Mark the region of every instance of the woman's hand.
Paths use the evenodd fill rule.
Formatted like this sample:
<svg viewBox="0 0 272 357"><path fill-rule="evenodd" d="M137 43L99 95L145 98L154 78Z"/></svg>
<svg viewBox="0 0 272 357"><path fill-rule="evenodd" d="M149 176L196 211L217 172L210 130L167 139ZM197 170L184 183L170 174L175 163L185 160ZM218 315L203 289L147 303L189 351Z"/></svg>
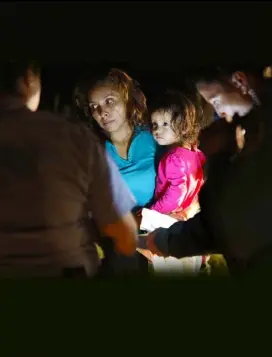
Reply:
<svg viewBox="0 0 272 357"><path fill-rule="evenodd" d="M142 219L142 209L143 208L139 209L133 214L135 219L137 223L138 229L140 229L140 227Z"/></svg>
<svg viewBox="0 0 272 357"><path fill-rule="evenodd" d="M136 216L142 216L142 208L138 209L135 213Z"/></svg>

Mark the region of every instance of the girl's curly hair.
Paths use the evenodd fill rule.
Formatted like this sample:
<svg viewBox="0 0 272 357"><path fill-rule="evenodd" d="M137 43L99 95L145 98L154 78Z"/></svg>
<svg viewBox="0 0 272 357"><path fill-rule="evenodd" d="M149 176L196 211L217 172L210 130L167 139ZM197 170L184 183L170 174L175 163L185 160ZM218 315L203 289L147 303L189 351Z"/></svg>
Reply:
<svg viewBox="0 0 272 357"><path fill-rule="evenodd" d="M31 60L19 61L15 60L11 60L0 64L0 92L3 92L14 95L17 95L17 81L20 77L24 77L26 74L28 69L31 69L35 75L41 74L41 68L37 61Z"/></svg>
<svg viewBox="0 0 272 357"><path fill-rule="evenodd" d="M150 105L149 110L150 114L160 111L166 112L170 112L172 116L171 121L171 125L173 130L180 137L180 141L183 145L185 143L191 145L195 144L197 141L199 133L202 127L203 115L203 111L201 107L197 101L192 99L180 92L175 90L167 90L163 95L159 97Z"/></svg>

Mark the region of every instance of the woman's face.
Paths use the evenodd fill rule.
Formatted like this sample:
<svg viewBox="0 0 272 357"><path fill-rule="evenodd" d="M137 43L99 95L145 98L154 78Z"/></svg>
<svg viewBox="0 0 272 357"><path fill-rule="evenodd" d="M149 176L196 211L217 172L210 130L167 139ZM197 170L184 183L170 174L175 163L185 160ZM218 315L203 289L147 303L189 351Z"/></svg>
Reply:
<svg viewBox="0 0 272 357"><path fill-rule="evenodd" d="M126 105L124 101L119 92L118 92L111 87L106 85L104 86L102 85L91 90L88 95L89 105L91 113L93 117L102 129L109 133L117 132L127 121L126 110Z"/></svg>

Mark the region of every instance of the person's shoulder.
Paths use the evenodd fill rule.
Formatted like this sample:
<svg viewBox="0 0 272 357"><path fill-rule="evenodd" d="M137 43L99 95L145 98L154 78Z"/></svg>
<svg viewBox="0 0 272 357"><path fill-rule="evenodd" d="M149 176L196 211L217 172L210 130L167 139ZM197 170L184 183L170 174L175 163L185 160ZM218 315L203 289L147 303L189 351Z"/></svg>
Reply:
<svg viewBox="0 0 272 357"><path fill-rule="evenodd" d="M39 111L31 112L33 111L28 111L28 114L30 118L37 118L41 121L46 121L51 122L54 124L59 125L59 123L63 123L64 125L67 123L69 123L65 118L59 115L49 111L45 110L37 110Z"/></svg>
<svg viewBox="0 0 272 357"><path fill-rule="evenodd" d="M171 148L163 155L162 160L163 161L167 163L169 165L181 166L184 158L184 154L180 147L174 147L172 148Z"/></svg>
<svg viewBox="0 0 272 357"><path fill-rule="evenodd" d="M46 127L51 129L50 131L57 133L62 133L61 137L75 143L79 146L84 146L84 147L88 146L100 145L100 142L98 138L93 132L92 128L89 127L86 123L70 121L63 117L47 111L40 111L36 113L36 119L38 119L40 124Z"/></svg>
<svg viewBox="0 0 272 357"><path fill-rule="evenodd" d="M181 176L187 173L186 159L183 156L179 154L179 150L172 148L171 148L163 155L161 159L159 164L159 168L163 170L165 172L166 176L170 175L172 178L172 176L174 172L176 176L177 175Z"/></svg>
<svg viewBox="0 0 272 357"><path fill-rule="evenodd" d="M76 131L81 131L87 133L92 133L92 131L90 127L85 123L78 121L71 121L64 117L60 115L47 111L38 111L33 113L35 115L40 118L40 122L44 121L45 122L51 123L53 127L60 127L67 128L67 130Z"/></svg>
<svg viewBox="0 0 272 357"><path fill-rule="evenodd" d="M181 147L177 146L176 147L170 148L167 153L170 158L173 158L180 159L185 156L187 155L189 150L187 150Z"/></svg>
<svg viewBox="0 0 272 357"><path fill-rule="evenodd" d="M79 124L76 122L70 121L64 117L60 115L44 110L40 110L35 112L29 112L31 113L32 119L38 119L41 124L43 123L47 123L47 124L52 126L53 127L62 127L73 130L73 127L75 131L77 129L75 129Z"/></svg>
<svg viewBox="0 0 272 357"><path fill-rule="evenodd" d="M26 117L25 118L29 123L29 125L39 126L40 129L43 130L48 133L50 132L54 133L58 133L61 131L64 135L64 133L68 133L74 131L78 131L77 125L72 122L70 122L65 118L59 115L53 113L49 111L41 110L34 112L29 111Z"/></svg>

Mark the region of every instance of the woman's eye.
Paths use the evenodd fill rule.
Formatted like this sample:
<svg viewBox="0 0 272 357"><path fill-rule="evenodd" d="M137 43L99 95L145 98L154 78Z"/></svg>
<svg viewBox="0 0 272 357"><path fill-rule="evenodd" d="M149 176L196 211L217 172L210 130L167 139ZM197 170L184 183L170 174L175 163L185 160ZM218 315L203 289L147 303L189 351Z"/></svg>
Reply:
<svg viewBox="0 0 272 357"><path fill-rule="evenodd" d="M97 105L91 104L89 104L89 107L92 112L96 110L97 109Z"/></svg>
<svg viewBox="0 0 272 357"><path fill-rule="evenodd" d="M111 98L107 98L106 100L106 104L109 105L113 104L114 102L115 101Z"/></svg>

